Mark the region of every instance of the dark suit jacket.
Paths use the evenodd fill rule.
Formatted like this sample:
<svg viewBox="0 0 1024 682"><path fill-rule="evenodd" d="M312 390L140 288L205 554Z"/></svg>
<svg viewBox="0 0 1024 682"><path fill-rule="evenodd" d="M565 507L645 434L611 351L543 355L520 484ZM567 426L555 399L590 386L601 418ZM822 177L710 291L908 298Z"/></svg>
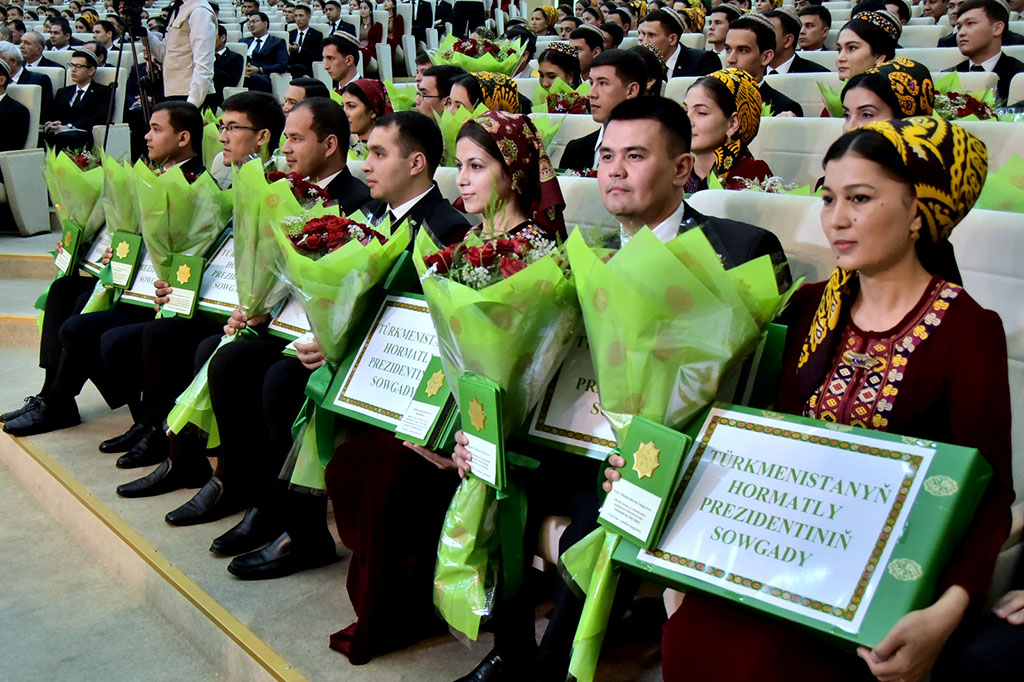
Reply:
<svg viewBox="0 0 1024 682"><path fill-rule="evenodd" d="M40 119L41 121L45 122L49 120L48 116L53 103L53 95L52 80L46 75L23 67L19 73L17 84L28 85L40 85L42 93Z"/></svg>
<svg viewBox="0 0 1024 682"><path fill-rule="evenodd" d="M189 175L198 176L202 174L206 169L201 155L196 155L184 162L180 167L181 170L184 174Z"/></svg>
<svg viewBox="0 0 1024 682"><path fill-rule="evenodd" d="M686 47L680 44L676 48L681 51L676 62L674 70L670 77L703 76L719 70L723 68L720 58L713 52L702 49Z"/></svg>
<svg viewBox="0 0 1024 682"><path fill-rule="evenodd" d="M222 95L224 87L233 87L237 85L242 75L244 59L241 55L227 48L223 55L215 55L214 72L214 80L215 94Z"/></svg>
<svg viewBox="0 0 1024 682"><path fill-rule="evenodd" d="M312 73L312 66L314 62L322 60L322 46L323 34L316 29L308 26L304 41L301 48L294 54L289 53L289 65L292 67L300 66L305 68L309 75ZM289 34L289 44L295 44L297 40L298 29L293 29Z"/></svg>
<svg viewBox="0 0 1024 682"><path fill-rule="evenodd" d="M793 62L790 66L788 73L820 73L830 71L827 68L815 62L803 58L797 54L794 58Z"/></svg>
<svg viewBox="0 0 1024 682"><path fill-rule="evenodd" d="M940 38L937 44L937 47L957 47L957 34L955 31L941 38Z"/></svg>
<svg viewBox="0 0 1024 682"><path fill-rule="evenodd" d="M992 72L998 76L997 93L997 98L1005 101L1008 97L1010 83L1014 75L1024 71L1024 63L1015 58L1003 53L997 62ZM970 60L965 60L956 66L955 70L959 72L966 72L970 71Z"/></svg>
<svg viewBox="0 0 1024 682"><path fill-rule="evenodd" d="M1024 44L1024 35L1009 30L1005 30L1003 38L1002 45L1017 45ZM937 47L958 47L957 38L957 33L954 31L948 35L939 39Z"/></svg>
<svg viewBox="0 0 1024 682"><path fill-rule="evenodd" d="M280 73L286 72L289 62L287 45L283 39L265 34L260 49L249 56L249 63L260 68L263 74ZM252 44L255 39L251 37L242 40L247 46Z"/></svg>
<svg viewBox="0 0 1024 682"><path fill-rule="evenodd" d="M411 208L404 218L409 221L414 230L421 226L426 229L437 246L445 246L456 243L462 239L470 227L464 215L454 208L442 195L435 183L431 190ZM381 220L388 207L382 202L372 199L362 207L363 212L370 217L372 223ZM415 230L412 237L415 241Z"/></svg>
<svg viewBox="0 0 1024 682"><path fill-rule="evenodd" d="M324 189L330 197L330 203L337 203L343 214L348 215L362 208L371 199L369 190L365 184L354 177L346 166Z"/></svg>
<svg viewBox="0 0 1024 682"><path fill-rule="evenodd" d="M77 89L76 85L67 86L61 89L56 93L51 111L51 120L59 121L66 125L71 125L91 134L92 126L105 124L107 116L111 91L109 87L93 82L89 87L80 104L72 108L71 103Z"/></svg>
<svg viewBox="0 0 1024 682"><path fill-rule="evenodd" d="M39 63L35 66L40 67L58 67L66 70L66 67L62 64L52 60L48 59L45 55L40 58Z"/></svg>
<svg viewBox="0 0 1024 682"><path fill-rule="evenodd" d="M27 108L7 94L0 102L0 118L4 123L3 132L0 136L0 152L19 150L23 148L29 131L30 114ZM0 183L4 182L1 170L0 172Z"/></svg>
<svg viewBox="0 0 1024 682"><path fill-rule="evenodd" d="M799 117L803 116L802 107L797 103L783 94L777 91L766 82L762 82L759 88L763 102L770 105L774 115L784 112L791 112Z"/></svg>
<svg viewBox="0 0 1024 682"><path fill-rule="evenodd" d="M594 168L594 156L597 143L600 133L599 129L586 136L575 139L567 143L557 167L562 169L582 171Z"/></svg>

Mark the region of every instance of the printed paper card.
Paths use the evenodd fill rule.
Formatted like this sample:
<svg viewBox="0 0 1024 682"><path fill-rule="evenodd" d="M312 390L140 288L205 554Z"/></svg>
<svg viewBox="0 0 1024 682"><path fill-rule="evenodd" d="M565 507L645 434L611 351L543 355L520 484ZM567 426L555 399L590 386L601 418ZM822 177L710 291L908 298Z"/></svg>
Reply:
<svg viewBox="0 0 1024 682"><path fill-rule="evenodd" d="M66 276L71 272L76 261L81 244L82 228L69 221L64 221L63 226L63 231L61 239L62 247L55 260L55 264L62 275Z"/></svg>
<svg viewBox="0 0 1024 682"><path fill-rule="evenodd" d="M168 302L162 308L181 316L188 318L192 316L195 310L197 299L197 294L201 284L205 259L199 256L185 256L176 253L171 260L171 291Z"/></svg>
<svg viewBox="0 0 1024 682"><path fill-rule="evenodd" d="M104 253L106 249L111 247L111 234L108 228L104 225L96 235L86 254L80 261L80 267L94 276L98 276L103 268L102 259Z"/></svg>
<svg viewBox="0 0 1024 682"><path fill-rule="evenodd" d="M427 366L412 401L396 428L396 437L411 442L433 449L438 441L444 440L438 432L451 425L455 401L443 369L440 357L434 356Z"/></svg>
<svg viewBox="0 0 1024 682"><path fill-rule="evenodd" d="M310 333L310 326L300 302L292 296L288 298L285 304L279 308L277 314L273 315L268 327L271 334L294 341Z"/></svg>
<svg viewBox="0 0 1024 682"><path fill-rule="evenodd" d="M143 242L140 246L141 257L136 272L134 280L122 295L120 300L129 304L150 307L154 306L155 296L155 284L157 277L154 267Z"/></svg>
<svg viewBox="0 0 1024 682"><path fill-rule="evenodd" d="M109 236L112 251L110 264L113 286L123 289L130 287L134 278L141 254L142 240L141 235L117 231Z"/></svg>
<svg viewBox="0 0 1024 682"><path fill-rule="evenodd" d="M599 516L599 523L633 540L643 547L650 548L656 541L662 528L679 470L691 440L688 436L641 417L633 417L620 453L627 463L620 471L621 479L612 484L612 490L606 497Z"/></svg>
<svg viewBox="0 0 1024 682"><path fill-rule="evenodd" d="M460 413L463 433L469 442L467 448L472 455L470 474L499 490L505 489L505 467L503 441L503 430L501 412L501 389L495 382L472 374L460 376L459 383Z"/></svg>
<svg viewBox="0 0 1024 682"><path fill-rule="evenodd" d="M408 408L431 360L439 354L437 338L427 305L421 298L403 294L386 296L362 339L343 361L336 374L323 407L393 432Z"/></svg>
<svg viewBox="0 0 1024 682"><path fill-rule="evenodd" d="M716 407L711 411L691 451L677 493L675 510L654 553L640 552L640 561L742 593L745 600L754 600L852 632L858 632L879 583L922 484L920 473L928 470L935 450L908 442L886 442L866 435L776 420L747 411Z"/></svg>
<svg viewBox="0 0 1024 682"><path fill-rule="evenodd" d="M581 328L573 345L534 412L528 433L531 440L536 440L555 448L603 460L616 445L614 433L610 425L601 412L596 378L586 337Z"/></svg>
<svg viewBox="0 0 1024 682"><path fill-rule="evenodd" d="M214 252L203 274L201 287L199 291L199 299L197 304L200 310L225 315L231 315L238 306L238 298L234 267L234 236L229 236L224 241Z"/></svg>

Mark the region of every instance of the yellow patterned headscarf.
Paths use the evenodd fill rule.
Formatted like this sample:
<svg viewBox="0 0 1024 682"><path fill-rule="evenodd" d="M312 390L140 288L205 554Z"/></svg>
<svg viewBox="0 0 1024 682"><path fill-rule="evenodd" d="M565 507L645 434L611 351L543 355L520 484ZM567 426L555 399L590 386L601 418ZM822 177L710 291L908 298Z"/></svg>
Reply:
<svg viewBox="0 0 1024 682"><path fill-rule="evenodd" d="M554 28L558 21L558 11L556 7L550 6L540 6L535 11L539 10L544 14L549 30Z"/></svg>
<svg viewBox="0 0 1024 682"><path fill-rule="evenodd" d="M930 70L924 65L909 59L900 57L863 72L849 79L843 88L842 99L851 88L863 87L873 92L891 107L898 118L931 115L934 107L935 91Z"/></svg>
<svg viewBox="0 0 1024 682"><path fill-rule="evenodd" d="M474 72L473 75L480 86L483 97L483 103L489 110L516 113L521 112L521 107L518 88L513 78L503 74L488 72Z"/></svg>
<svg viewBox="0 0 1024 682"><path fill-rule="evenodd" d="M918 207L923 223L919 240L936 249L949 246L948 239L955 226L967 215L979 196L987 173L988 157L985 144L958 125L933 117L921 116L897 120L875 122L846 134L857 135L866 130L881 134L896 150L915 182L914 186ZM828 281L803 346L798 364L798 380L801 392L808 395L815 390L834 359L836 335L832 333L840 323L843 311L854 294L853 272L836 268Z"/></svg>
<svg viewBox="0 0 1024 682"><path fill-rule="evenodd" d="M682 12L687 18L689 25L689 31L692 33L703 33L706 19L706 16L703 7L690 7L682 10Z"/></svg>
<svg viewBox="0 0 1024 682"><path fill-rule="evenodd" d="M772 9L778 9L782 7L783 5L783 0L771 0L771 5Z"/></svg>
<svg viewBox="0 0 1024 682"><path fill-rule="evenodd" d="M739 129L736 137L714 151L715 159L714 172L720 177L727 175L736 159L746 148L758 133L762 110L762 98L756 82L746 71L735 68L726 68L710 74L704 78L713 78L723 83L732 95L739 120Z"/></svg>

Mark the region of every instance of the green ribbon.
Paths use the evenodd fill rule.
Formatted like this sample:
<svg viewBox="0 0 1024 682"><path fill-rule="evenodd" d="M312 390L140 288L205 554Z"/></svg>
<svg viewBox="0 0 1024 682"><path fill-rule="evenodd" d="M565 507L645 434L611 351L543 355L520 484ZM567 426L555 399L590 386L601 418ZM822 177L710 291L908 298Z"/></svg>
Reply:
<svg viewBox="0 0 1024 682"><path fill-rule="evenodd" d="M303 438L304 446L310 444L316 448L316 454L322 466L326 467L332 457L335 433L335 421L332 413L320 407L326 396L335 372L334 368L327 362L311 374L305 389L306 399L291 429L293 440L298 439L307 425L313 429L313 438L311 444L306 433Z"/></svg>
<svg viewBox="0 0 1024 682"><path fill-rule="evenodd" d="M502 596L507 599L514 597L522 585L524 573L524 536L528 508L526 494L509 476L505 488L497 492L497 527L502 569ZM526 470L537 470L540 461L519 454L508 452L506 456L508 464Z"/></svg>

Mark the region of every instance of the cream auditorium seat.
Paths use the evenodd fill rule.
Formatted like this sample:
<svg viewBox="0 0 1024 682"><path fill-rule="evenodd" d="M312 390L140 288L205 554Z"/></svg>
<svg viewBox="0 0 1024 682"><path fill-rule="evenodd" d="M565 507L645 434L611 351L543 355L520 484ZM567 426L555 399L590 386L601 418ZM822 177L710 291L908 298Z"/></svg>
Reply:
<svg viewBox="0 0 1024 682"><path fill-rule="evenodd" d="M586 231L596 228L617 230L618 221L606 211L602 202L597 179L559 176L559 185L566 204L564 215L567 229L571 230L577 226Z"/></svg>
<svg viewBox="0 0 1024 682"><path fill-rule="evenodd" d="M588 115L568 114L555 114L536 113L530 114L531 118L547 117L554 120L562 117L562 122L546 150L553 164L558 167L565 147L570 141L588 135L601 126Z"/></svg>
<svg viewBox="0 0 1024 682"><path fill-rule="evenodd" d="M514 81L521 96L529 100L531 99L539 86L539 82L537 78L525 77L516 77Z"/></svg>
<svg viewBox="0 0 1024 682"><path fill-rule="evenodd" d="M963 121L958 123L980 139L986 144L989 156L989 169L996 170L1001 168L1010 158L1014 154L1024 154L1024 122L1017 123L990 121Z"/></svg>
<svg viewBox="0 0 1024 682"><path fill-rule="evenodd" d="M809 185L813 186L823 174L821 163L828 148L841 134L843 121L836 118L763 118L757 135L748 147L754 157L766 162L774 174L782 178L787 183L792 183L798 186Z"/></svg>
<svg viewBox="0 0 1024 682"><path fill-rule="evenodd" d="M1008 100L1007 99L1008 104L1013 105L1018 103L1024 101L1024 73L1016 74L1010 84Z"/></svg>
<svg viewBox="0 0 1024 682"><path fill-rule="evenodd" d="M47 191L43 176L45 161L44 151L37 148L42 96L42 88L38 85L10 85L6 91L8 96L24 105L29 111L29 121L28 134L21 149L0 153L0 163L5 183L0 186L0 200L9 205L16 225L22 236L28 236L50 230Z"/></svg>
<svg viewBox="0 0 1024 682"><path fill-rule="evenodd" d="M243 57L243 66L241 75L235 87L243 87L245 76L245 72L248 60L248 47L246 44L239 42L227 42L225 48L240 55Z"/></svg>
<svg viewBox="0 0 1024 682"><path fill-rule="evenodd" d="M664 96L675 101L681 105L684 103L685 97L688 90L699 77L675 77L668 80L665 86L664 92Z"/></svg>
<svg viewBox="0 0 1024 682"><path fill-rule="evenodd" d="M801 106L805 117L818 117L824 106L824 100L818 86L819 82L837 92L841 91L843 83L834 72L823 72L821 73L802 73L767 75L765 80L770 86L796 102Z"/></svg>
<svg viewBox="0 0 1024 682"><path fill-rule="evenodd" d="M688 33L682 35L680 38L680 43L686 47L700 49L705 49L706 41L706 36L702 33Z"/></svg>
<svg viewBox="0 0 1024 682"><path fill-rule="evenodd" d="M958 74L962 89L968 92L976 92L981 90L996 89L998 82L998 76L994 73L964 72ZM942 73L933 73L933 79L937 81L948 74Z"/></svg>

